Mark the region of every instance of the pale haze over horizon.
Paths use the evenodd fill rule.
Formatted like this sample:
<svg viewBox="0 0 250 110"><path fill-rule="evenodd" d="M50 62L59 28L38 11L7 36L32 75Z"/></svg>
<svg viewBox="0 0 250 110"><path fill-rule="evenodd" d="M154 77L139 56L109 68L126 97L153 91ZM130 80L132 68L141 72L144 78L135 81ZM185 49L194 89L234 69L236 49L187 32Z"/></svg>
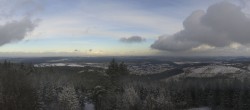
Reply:
<svg viewBox="0 0 250 110"><path fill-rule="evenodd" d="M170 56L250 56L250 3L246 0L0 0L0 57L7 56L151 56L155 55Z"/></svg>

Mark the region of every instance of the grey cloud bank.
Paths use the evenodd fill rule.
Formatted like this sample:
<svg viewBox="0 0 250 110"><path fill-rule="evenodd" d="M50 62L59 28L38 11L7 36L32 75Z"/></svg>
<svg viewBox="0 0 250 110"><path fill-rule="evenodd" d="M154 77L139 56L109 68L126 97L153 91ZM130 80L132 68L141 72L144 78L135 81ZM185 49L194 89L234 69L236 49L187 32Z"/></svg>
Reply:
<svg viewBox="0 0 250 110"><path fill-rule="evenodd" d="M6 24L2 25L0 25L0 46L1 46L8 43L20 41L20 40L24 39L24 38L28 33L33 31L33 30L36 26L36 22L34 22L27 18L23 19L19 21L15 21L7 22Z"/></svg>
<svg viewBox="0 0 250 110"><path fill-rule="evenodd" d="M144 42L146 39L140 36L130 36L132 37L125 38L121 38L120 41L126 43L137 43Z"/></svg>
<svg viewBox="0 0 250 110"><path fill-rule="evenodd" d="M0 46L1 46L8 43L17 42L23 39L27 36L27 34L33 31L38 24L38 19L33 20L33 15L42 10L42 4L39 3L38 0L0 0L0 18L1 22L0 27Z"/></svg>
<svg viewBox="0 0 250 110"><path fill-rule="evenodd" d="M246 45L250 43L250 19L242 11L240 7L234 4L227 2L223 2L212 5L208 8L206 12L202 10L194 11L190 16L185 19L183 23L184 29L170 36L163 35L158 38L150 47L159 50L175 52L180 51L188 51L203 45L206 45L217 48L229 47L231 44L236 43L243 45Z"/></svg>

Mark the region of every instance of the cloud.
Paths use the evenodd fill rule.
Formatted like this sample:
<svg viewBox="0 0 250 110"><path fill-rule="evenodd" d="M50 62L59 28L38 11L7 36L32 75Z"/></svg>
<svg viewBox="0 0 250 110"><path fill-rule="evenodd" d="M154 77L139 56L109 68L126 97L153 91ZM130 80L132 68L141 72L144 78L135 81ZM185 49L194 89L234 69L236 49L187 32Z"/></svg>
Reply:
<svg viewBox="0 0 250 110"><path fill-rule="evenodd" d="M132 37L125 38L121 38L120 41L126 43L137 43L144 42L146 39L140 36L130 36Z"/></svg>
<svg viewBox="0 0 250 110"><path fill-rule="evenodd" d="M43 4L37 0L0 0L0 16L1 14L0 18L8 18L19 15L28 17L29 15L29 17L34 15L38 12L42 11L43 9Z"/></svg>
<svg viewBox="0 0 250 110"><path fill-rule="evenodd" d="M194 50L205 48L210 49L230 47L234 44L245 45L250 44L250 18L247 17L245 13L243 13L240 7L236 5L229 2L224 1L213 5L208 8L207 11L199 10L195 11L188 17L184 20L183 25L184 29L170 36L163 35L158 38L150 47L159 50L176 52Z"/></svg>
<svg viewBox="0 0 250 110"><path fill-rule="evenodd" d="M8 43L20 41L20 40L24 39L24 38L28 33L32 32L37 25L36 26L36 22L29 20L31 19L25 18L19 21L15 21L7 22L6 24L2 25L0 25L0 46L1 46Z"/></svg>
<svg viewBox="0 0 250 110"><path fill-rule="evenodd" d="M243 8L247 6L249 1L247 0L238 0L238 1Z"/></svg>
<svg viewBox="0 0 250 110"><path fill-rule="evenodd" d="M0 46L1 46L8 43L17 42L25 38L30 33L38 26L38 21L39 23L40 19L33 18L36 13L37 15L37 12L41 11L43 7L42 3L37 0L0 0Z"/></svg>

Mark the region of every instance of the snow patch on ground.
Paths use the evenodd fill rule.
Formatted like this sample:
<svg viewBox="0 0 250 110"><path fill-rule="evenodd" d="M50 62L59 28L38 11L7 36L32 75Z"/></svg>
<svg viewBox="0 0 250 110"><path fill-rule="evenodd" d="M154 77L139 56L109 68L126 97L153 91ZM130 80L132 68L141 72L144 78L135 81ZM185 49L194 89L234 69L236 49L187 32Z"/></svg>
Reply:
<svg viewBox="0 0 250 110"><path fill-rule="evenodd" d="M36 64L33 66L38 67L59 67L63 66L76 67L84 67L84 65L77 64L73 63L42 63L40 64Z"/></svg>
<svg viewBox="0 0 250 110"><path fill-rule="evenodd" d="M194 108L188 109L186 110L212 110L208 107L202 107L198 108Z"/></svg>
<svg viewBox="0 0 250 110"><path fill-rule="evenodd" d="M94 104L86 102L85 105L84 110L95 110Z"/></svg>
<svg viewBox="0 0 250 110"><path fill-rule="evenodd" d="M234 67L230 66L214 65L208 65L210 66L205 66L197 68L187 68L185 69L185 73L183 73L190 77L214 77L220 75L230 74L234 74L246 72L246 71L239 68Z"/></svg>
<svg viewBox="0 0 250 110"><path fill-rule="evenodd" d="M183 68L184 72L180 74L167 79L165 80L167 81L172 80L176 80L176 81L187 78L218 78L222 77L227 78L236 78L242 80L247 77L250 77L250 71L248 70L243 69L231 66L217 65L207 65L209 66L193 67L189 67L184 69Z"/></svg>

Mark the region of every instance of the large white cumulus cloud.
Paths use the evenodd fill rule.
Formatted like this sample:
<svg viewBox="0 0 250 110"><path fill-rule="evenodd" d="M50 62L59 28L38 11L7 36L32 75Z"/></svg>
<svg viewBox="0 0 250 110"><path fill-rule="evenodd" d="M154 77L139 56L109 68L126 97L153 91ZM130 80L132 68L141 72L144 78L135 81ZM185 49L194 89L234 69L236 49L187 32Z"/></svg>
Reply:
<svg viewBox="0 0 250 110"><path fill-rule="evenodd" d="M227 47L235 43L243 45L246 45L250 43L250 19L242 11L240 7L236 5L229 2L222 2L213 5L208 8L206 12L202 10L195 11L188 17L187 17L183 23L184 29L181 31L170 36L163 35L151 45L152 48L160 50L169 51L184 51L191 50L200 46L205 45L216 48Z"/></svg>

